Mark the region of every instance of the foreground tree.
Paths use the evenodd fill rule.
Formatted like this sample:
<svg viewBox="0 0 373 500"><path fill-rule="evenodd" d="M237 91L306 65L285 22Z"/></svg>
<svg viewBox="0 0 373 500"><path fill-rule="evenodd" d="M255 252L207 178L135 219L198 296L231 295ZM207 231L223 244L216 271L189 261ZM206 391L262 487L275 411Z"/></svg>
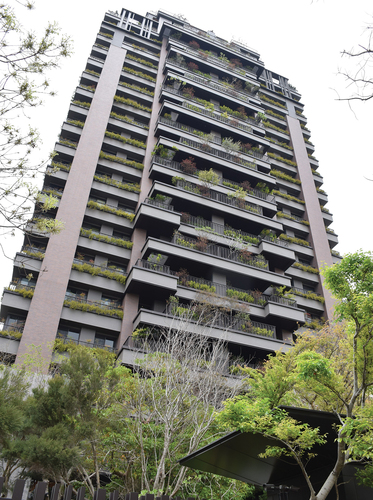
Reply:
<svg viewBox="0 0 373 500"><path fill-rule="evenodd" d="M56 200L51 197L41 198L33 180L42 169L44 162L33 164L30 159L31 152L38 147L40 140L37 130L32 127L25 128L24 124L27 119L26 113L27 109L42 105L41 96L46 94L53 95L45 75L51 69L58 67L61 58L69 56L71 51L70 40L64 36L60 36L58 26L50 23L39 38L31 31L27 32L17 19L14 9L10 5L0 4L0 162L0 226L4 233L13 233L17 229L26 230L28 221L32 216L34 204L37 203L37 215L56 207ZM62 225L52 220L47 221L43 218L36 221L37 229L58 232ZM24 8L33 8L29 1Z"/></svg>
<svg viewBox="0 0 373 500"><path fill-rule="evenodd" d="M293 349L287 353L279 353L269 359L262 372L250 371L250 391L245 395L226 401L224 411L218 416L219 423L225 428L260 433L281 443L267 448L263 455L269 457L291 456L298 464L310 490L310 500L325 500L332 489L337 488L338 479L345 464L356 461L367 466L360 476L365 485L373 486L371 461L373 457L373 405L371 399L373 383L373 253L358 252L347 256L339 263L324 269L325 283L339 302L336 308L336 319L345 321L332 327L327 327L317 336L309 333L299 337ZM307 462L313 455L313 446L325 444L326 439L318 430L291 418L279 405L288 405L329 411L336 414L340 423L336 430L337 456L333 467L321 488L317 492L307 471Z"/></svg>

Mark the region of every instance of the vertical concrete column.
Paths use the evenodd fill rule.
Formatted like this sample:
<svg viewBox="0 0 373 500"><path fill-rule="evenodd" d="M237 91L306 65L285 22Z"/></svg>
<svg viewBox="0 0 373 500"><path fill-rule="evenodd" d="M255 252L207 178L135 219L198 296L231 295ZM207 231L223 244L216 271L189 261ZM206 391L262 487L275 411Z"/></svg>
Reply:
<svg viewBox="0 0 373 500"><path fill-rule="evenodd" d="M152 186L152 181L149 176L152 156L151 154L157 142L157 139L154 134L154 130L161 106L159 102L159 98L161 91L161 85L163 78L163 68L167 54L167 43L168 39L164 37L162 43L156 80L156 84L152 109L149 125L149 133L147 141L147 146L144 161L144 168L142 176L138 203L137 208L144 202ZM134 318L138 310L138 295L126 294L123 303L123 309L124 313L121 331L117 346L120 349L125 341L132 333L132 322L128 321L128 318ZM128 273L141 255L141 250L146 241L147 234L144 230L134 228L132 239L133 245L130 261L128 267Z"/></svg>
<svg viewBox="0 0 373 500"><path fill-rule="evenodd" d="M126 52L121 47L123 39L123 34L119 32L114 38L113 43L110 47L106 59L81 136L64 191L57 213L57 218L65 223L63 231L58 235L51 236L48 244L24 329L18 352L16 363L22 363L22 356L29 351L32 344L40 346L43 358L47 361L51 359L52 350L57 331L72 265L81 228L107 124L112 107L113 99L117 88ZM50 363L46 362L46 370Z"/></svg>
<svg viewBox="0 0 373 500"><path fill-rule="evenodd" d="M302 184L302 190L308 217L311 239L318 268L320 269L324 263L329 265L333 264L330 248L321 211L318 197L308 156L304 141L302 130L298 119L292 116L287 116L288 126L296 160L298 167L299 178ZM334 300L331 294L323 285L323 278L320 274L323 295L325 299L325 314L328 320L333 318L334 304Z"/></svg>

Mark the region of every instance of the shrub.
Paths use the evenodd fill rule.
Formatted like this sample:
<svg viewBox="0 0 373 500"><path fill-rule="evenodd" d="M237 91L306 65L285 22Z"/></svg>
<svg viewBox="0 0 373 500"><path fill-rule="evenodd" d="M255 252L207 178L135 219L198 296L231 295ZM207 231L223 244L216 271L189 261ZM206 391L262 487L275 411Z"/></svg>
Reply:
<svg viewBox="0 0 373 500"><path fill-rule="evenodd" d="M183 172L187 174L194 175L196 175L197 171L196 163L195 162L193 157L189 156L189 158L181 160L181 167Z"/></svg>
<svg viewBox="0 0 373 500"><path fill-rule="evenodd" d="M254 302L254 297L245 292L232 289L227 289L226 294L227 292L227 296L236 300L238 300L250 303Z"/></svg>

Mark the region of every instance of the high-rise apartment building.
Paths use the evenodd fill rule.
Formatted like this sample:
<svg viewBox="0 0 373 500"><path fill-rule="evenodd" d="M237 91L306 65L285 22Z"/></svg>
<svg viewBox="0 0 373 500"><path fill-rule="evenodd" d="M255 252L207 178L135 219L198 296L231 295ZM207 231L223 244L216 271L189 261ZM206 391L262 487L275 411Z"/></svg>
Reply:
<svg viewBox="0 0 373 500"><path fill-rule="evenodd" d="M50 359L55 338L116 350L123 363L131 363L135 354L133 332L167 327L187 304L204 294L219 308L219 319L208 335L218 338L224 334L230 354L252 360L261 359L282 346L302 324L312 325L329 316L333 300L323 288L319 271L323 263L333 264L340 257L332 250L338 239L329 226L332 221L314 152L299 92L283 76L266 69L257 52L240 43L226 41L163 11L141 16L123 8L121 15L106 13L55 147L56 155L46 172L42 193L59 197L58 208L48 214L66 223L59 236L32 231L14 260L13 282L4 292L1 310L3 324L0 351L20 356L33 345L41 345L45 357ZM184 328L199 331L193 319ZM250 322L241 310L250 307Z"/></svg>

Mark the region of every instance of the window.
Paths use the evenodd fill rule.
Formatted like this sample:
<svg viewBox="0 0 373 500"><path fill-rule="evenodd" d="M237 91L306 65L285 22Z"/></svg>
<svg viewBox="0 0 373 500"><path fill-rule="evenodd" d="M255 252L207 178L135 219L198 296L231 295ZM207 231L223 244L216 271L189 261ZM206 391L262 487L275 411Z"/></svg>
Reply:
<svg viewBox="0 0 373 500"><path fill-rule="evenodd" d="M94 345L101 348L107 348L111 350L114 349L115 341L112 339L102 335L96 335L95 338Z"/></svg>
<svg viewBox="0 0 373 500"><path fill-rule="evenodd" d="M79 343L80 333L80 329L78 329L67 327L60 327L58 330L58 337L67 340L71 341L75 343Z"/></svg>

